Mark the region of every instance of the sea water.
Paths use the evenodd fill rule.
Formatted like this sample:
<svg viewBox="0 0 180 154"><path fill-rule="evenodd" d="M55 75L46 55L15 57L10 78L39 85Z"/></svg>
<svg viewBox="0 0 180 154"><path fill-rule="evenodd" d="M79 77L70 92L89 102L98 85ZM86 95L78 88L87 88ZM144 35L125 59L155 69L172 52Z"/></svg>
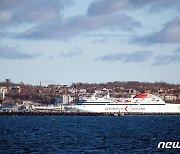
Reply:
<svg viewBox="0 0 180 154"><path fill-rule="evenodd" d="M0 153L71 153L160 153L180 153L180 149L173 149L157 148L159 142L180 142L180 116L169 116L164 115L144 116L137 115L139 116L0 116Z"/></svg>

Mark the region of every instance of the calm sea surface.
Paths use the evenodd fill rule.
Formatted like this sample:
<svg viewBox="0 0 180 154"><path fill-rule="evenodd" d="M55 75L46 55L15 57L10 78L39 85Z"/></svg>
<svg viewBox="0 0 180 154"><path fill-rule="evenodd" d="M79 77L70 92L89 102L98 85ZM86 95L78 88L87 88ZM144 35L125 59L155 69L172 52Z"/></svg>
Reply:
<svg viewBox="0 0 180 154"><path fill-rule="evenodd" d="M127 116L115 117L111 116L107 117L103 116L32 116L0 116L0 154L7 153L155 153L159 152L164 153L180 153L180 149L157 149L157 146L160 141L180 141L180 116L154 116Z"/></svg>

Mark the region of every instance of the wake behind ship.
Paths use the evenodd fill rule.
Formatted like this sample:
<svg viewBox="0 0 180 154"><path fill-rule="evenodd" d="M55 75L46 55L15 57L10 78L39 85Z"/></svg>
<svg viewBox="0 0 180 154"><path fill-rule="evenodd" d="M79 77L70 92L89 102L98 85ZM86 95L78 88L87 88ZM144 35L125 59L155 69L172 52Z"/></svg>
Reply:
<svg viewBox="0 0 180 154"><path fill-rule="evenodd" d="M139 94L133 97L129 98L119 98L121 99L113 98L109 97L109 93L103 97L100 98L96 96L98 92L99 91L95 91L95 92L90 98L86 98L80 99L76 105L67 105L65 106L65 110L69 112L85 112L102 113L106 112L107 113L123 113L127 112L138 113L180 113L180 104L175 104L167 103L160 98L154 95L145 93Z"/></svg>

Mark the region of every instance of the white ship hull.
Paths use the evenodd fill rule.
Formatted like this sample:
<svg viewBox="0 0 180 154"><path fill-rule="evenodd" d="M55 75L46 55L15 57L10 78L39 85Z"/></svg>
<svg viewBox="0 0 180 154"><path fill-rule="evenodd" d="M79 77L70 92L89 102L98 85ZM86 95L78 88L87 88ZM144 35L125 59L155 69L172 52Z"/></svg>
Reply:
<svg viewBox="0 0 180 154"><path fill-rule="evenodd" d="M180 104L173 104L165 103L161 98L154 96L156 95L149 94L143 93L145 94L139 94L131 98L120 99L110 98L109 96L101 98L95 97L95 93L91 98L85 99L80 99L77 105L67 106L65 106L66 111L75 112L83 112L102 113L106 112L113 113L121 112L123 113L127 112L138 113L180 113Z"/></svg>
<svg viewBox="0 0 180 154"><path fill-rule="evenodd" d="M112 105L108 104L110 105L79 105L69 106L69 108L65 108L68 110L66 111L75 112L85 112L104 113L108 112L113 113L122 112L139 113L180 113L180 104L168 104L160 105L162 104L154 105L139 105L141 104L135 105Z"/></svg>

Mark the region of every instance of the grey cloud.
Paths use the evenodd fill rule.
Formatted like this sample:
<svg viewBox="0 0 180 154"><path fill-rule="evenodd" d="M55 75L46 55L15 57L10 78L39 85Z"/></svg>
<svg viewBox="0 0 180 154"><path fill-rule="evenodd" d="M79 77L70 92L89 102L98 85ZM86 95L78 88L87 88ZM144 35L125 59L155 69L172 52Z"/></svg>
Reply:
<svg viewBox="0 0 180 154"><path fill-rule="evenodd" d="M83 51L82 50L78 48L74 48L73 50L66 52L61 52L60 56L61 54L61 57L67 58L70 58L77 57L83 54Z"/></svg>
<svg viewBox="0 0 180 154"><path fill-rule="evenodd" d="M8 34L6 31L1 31L0 29L0 38L6 37Z"/></svg>
<svg viewBox="0 0 180 154"><path fill-rule="evenodd" d="M103 43L107 43L108 39L104 37L104 38L93 40L93 43L96 44Z"/></svg>
<svg viewBox="0 0 180 154"><path fill-rule="evenodd" d="M5 46L4 47L0 47L0 58L5 59L16 60L29 59L33 59L37 57L41 56L41 54L29 54L18 51L16 49Z"/></svg>
<svg viewBox="0 0 180 154"><path fill-rule="evenodd" d="M107 28L112 31L117 30L121 30L132 31L135 27L139 27L141 26L140 22L133 20L134 19L124 14L121 14L117 15L113 15L93 16L89 16L85 15L70 17L66 19L54 22L50 24L43 24L36 27L32 28L25 32L21 35L18 37L31 38L39 39L54 38L60 38L60 39L82 34L85 32L90 32L102 29Z"/></svg>
<svg viewBox="0 0 180 154"><path fill-rule="evenodd" d="M1 27L6 26L11 26L18 25L24 23L36 23L49 22L57 19L61 17L60 15L60 11L67 5L69 4L69 0L60 0L62 1L53 0L49 1L49 0L24 0L1 0L0 3L0 25Z"/></svg>
<svg viewBox="0 0 180 154"><path fill-rule="evenodd" d="M173 52L176 54L180 54L180 47L178 48Z"/></svg>
<svg viewBox="0 0 180 154"><path fill-rule="evenodd" d="M46 0L25 0L27 1L21 0L0 0L0 28L7 29L9 27L27 25L32 27L23 32L19 32L22 34L13 33L17 36L12 36L10 32L8 35L13 37L20 38L43 39L60 39L65 40L70 37L94 31L105 29L105 28L111 31L124 30L128 31L132 31L136 28L141 26L140 22L136 21L131 17L124 14L113 14L108 15L108 14L100 16L89 16L88 14L82 15L72 16L68 18L63 18L62 10L66 7L74 3L70 0L50 0L52 1Z"/></svg>
<svg viewBox="0 0 180 154"><path fill-rule="evenodd" d="M97 58L97 60L104 61L114 62L119 61L126 63L139 63L143 62L152 56L152 52L150 51L135 51L137 52L129 53L122 53L110 54Z"/></svg>
<svg viewBox="0 0 180 154"><path fill-rule="evenodd" d="M88 14L91 15L98 15L107 14L115 12L122 10L128 9L132 9L132 8L144 5L147 2L143 1L142 1L139 3L135 1L127 0L101 0L97 0L91 4L88 9Z"/></svg>
<svg viewBox="0 0 180 154"><path fill-rule="evenodd" d="M155 61L153 64L154 66L158 66L172 64L180 63L180 56L178 55L173 54L171 55L160 55L156 56Z"/></svg>
<svg viewBox="0 0 180 154"><path fill-rule="evenodd" d="M180 10L180 1L174 0L164 0L160 1L156 0L96 0L89 6L88 13L90 15L99 15L113 13L124 10L130 10L137 9L141 8L145 6L149 6L151 12L158 10L165 9L171 7L172 7L175 9L176 9Z"/></svg>
<svg viewBox="0 0 180 154"><path fill-rule="evenodd" d="M180 18L178 17L176 17L164 25L164 27L161 31L153 33L150 35L145 36L137 38L136 38L131 42L136 43L143 44L160 43L180 43Z"/></svg>
<svg viewBox="0 0 180 154"><path fill-rule="evenodd" d="M171 64L175 64L180 63L180 48L175 49L177 50L173 50L175 51L168 55L157 55L155 58L155 60L153 64L155 66L167 65Z"/></svg>

